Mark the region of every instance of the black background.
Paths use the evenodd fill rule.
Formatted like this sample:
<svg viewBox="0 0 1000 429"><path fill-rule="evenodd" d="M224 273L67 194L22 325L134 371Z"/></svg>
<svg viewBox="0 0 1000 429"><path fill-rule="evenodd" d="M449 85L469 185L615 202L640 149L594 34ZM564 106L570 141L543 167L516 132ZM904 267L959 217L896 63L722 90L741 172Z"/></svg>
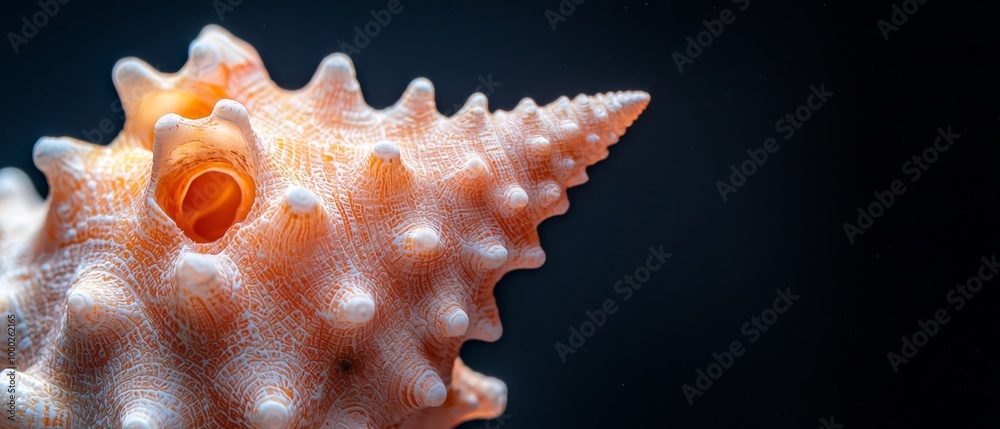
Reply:
<svg viewBox="0 0 1000 429"><path fill-rule="evenodd" d="M632 89L649 91L652 103L605 160L589 169L591 182L571 190L569 214L544 222L539 229L548 258L542 269L509 273L496 289L505 335L495 344L468 342L461 353L470 366L507 382L510 401L503 421L468 423L464 428L593 427L819 427L824 417L846 427L914 427L945 420L949 427L992 427L997 398L997 279L990 281L961 312L945 301L946 294L998 251L998 175L997 36L991 3L929 0L886 42L875 22L890 19L892 0L771 3L755 0L680 74L671 57L725 8L737 8L730 0L584 2L552 29L545 10L559 11L560 1L403 2L403 10L353 59L367 101L378 109L393 104L411 79L422 75L434 81L440 111L465 102L483 76L502 83L489 97L491 109L511 109L525 95L545 104L562 95ZM135 55L164 71L176 71L186 60L187 46L205 24L219 23L257 48L277 84L290 89L305 85L324 56L339 49L386 1L319 4L246 0L220 18L211 2L99 2L76 0L65 5L16 55L8 44L2 47L2 164L25 168L44 193L44 179L31 163L31 147L41 135L78 137L108 117L120 128L110 70L118 58ZM807 101L812 84L835 93L743 186L724 203L715 186L768 137L778 137L774 122ZM947 308L952 320L896 374L885 357L939 308ZM620 309L564 364L553 347L607 298L617 299ZM908 189L852 246L841 227L899 178ZM681 390L736 339L747 345L745 354L690 406ZM910 182L900 167L933 143L937 128L950 126L962 136L917 182ZM770 306L778 287L802 296L756 343L748 344L739 327ZM645 262L649 245L675 254L627 303L614 292L614 284ZM22 18L41 10L34 1L4 1L0 29L19 34Z"/></svg>

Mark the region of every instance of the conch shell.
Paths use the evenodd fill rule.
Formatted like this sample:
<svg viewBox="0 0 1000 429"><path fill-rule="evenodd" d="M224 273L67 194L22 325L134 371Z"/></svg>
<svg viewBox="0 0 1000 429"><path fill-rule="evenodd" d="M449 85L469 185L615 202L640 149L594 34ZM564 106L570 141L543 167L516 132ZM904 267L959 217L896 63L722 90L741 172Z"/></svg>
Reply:
<svg viewBox="0 0 1000 429"><path fill-rule="evenodd" d="M496 341L502 332L493 294L494 284L509 270L539 267L546 259L535 228L542 220L567 211L566 188L586 182L585 167L601 159L650 101L644 92L619 92L559 99L543 108L526 98L514 110L489 112L485 95L475 93L455 116L443 117L435 108L433 85L426 79L414 79L396 105L378 111L365 104L349 58L339 53L325 58L309 85L291 92L273 84L254 48L211 25L190 46L190 61L176 74L164 74L133 58L122 59L112 73L128 118L121 134L107 147L65 138L42 138L34 148L34 161L50 183L51 193L43 203L22 172L10 168L0 172L0 308L16 331L16 414L0 426L20 428L118 428L133 429L213 427L444 428L471 419L493 418L504 410L507 392L503 382L471 371L456 356L465 340Z"/></svg>

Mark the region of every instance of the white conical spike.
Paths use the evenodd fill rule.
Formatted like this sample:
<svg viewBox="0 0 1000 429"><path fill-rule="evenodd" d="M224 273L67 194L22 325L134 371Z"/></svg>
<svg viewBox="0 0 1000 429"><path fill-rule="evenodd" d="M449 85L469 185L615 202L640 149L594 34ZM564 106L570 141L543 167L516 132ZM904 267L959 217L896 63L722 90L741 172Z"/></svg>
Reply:
<svg viewBox="0 0 1000 429"><path fill-rule="evenodd" d="M92 150L89 144L76 141L69 138L59 138L43 137L36 142L33 151L33 161L37 168L43 172L50 181L55 181L66 175L70 175L74 178L83 174L83 157Z"/></svg>
<svg viewBox="0 0 1000 429"><path fill-rule="evenodd" d="M481 93L477 93L469 97L466 103L451 119L455 124L461 127L466 127L478 129L485 129L489 122L487 119L488 113L487 97Z"/></svg>
<svg viewBox="0 0 1000 429"><path fill-rule="evenodd" d="M353 65L349 57L341 53L335 53L324 58L310 83L304 90L300 92L301 96L314 100L319 118L329 117L333 119L356 123L367 121L372 118L373 109L365 103Z"/></svg>
<svg viewBox="0 0 1000 429"><path fill-rule="evenodd" d="M579 130L579 126L576 122L570 121L565 121L560 124L560 128L564 134L572 135L576 134Z"/></svg>
<svg viewBox="0 0 1000 429"><path fill-rule="evenodd" d="M356 78L356 72L352 62L348 56L341 53L335 53L323 58L313 80L320 85L322 90L334 92L345 91L351 93L359 92L359 84Z"/></svg>
<svg viewBox="0 0 1000 429"><path fill-rule="evenodd" d="M447 389L440 377L434 370L427 369L418 376L413 382L412 390L418 407L437 407L444 403L447 397Z"/></svg>
<svg viewBox="0 0 1000 429"><path fill-rule="evenodd" d="M514 265L519 268L532 269L539 268L544 264L546 257L544 250L539 245L533 245L533 246L521 249L518 250L514 256Z"/></svg>
<svg viewBox="0 0 1000 429"><path fill-rule="evenodd" d="M89 271L79 277L67 293L67 307L68 321L73 321L74 325L88 331L98 331L98 325L107 322L117 322L112 313L112 309L117 309L119 305L119 298L114 289L124 286L121 279L105 272L99 271Z"/></svg>
<svg viewBox="0 0 1000 429"><path fill-rule="evenodd" d="M521 122L528 124L536 124L540 118L539 117L540 110L536 102L532 99L528 98L523 98L513 112L517 112Z"/></svg>
<svg viewBox="0 0 1000 429"><path fill-rule="evenodd" d="M240 103L234 100L226 99L222 99L217 102L212 112L212 116L225 121L230 122L237 126L245 136L250 136L254 133L249 120L249 114L245 107Z"/></svg>
<svg viewBox="0 0 1000 429"><path fill-rule="evenodd" d="M461 337L467 332L469 325L469 318L466 312L460 307L456 306L452 306L439 314L437 321L440 330L442 334L448 337Z"/></svg>
<svg viewBox="0 0 1000 429"><path fill-rule="evenodd" d="M163 76L146 62L134 57L127 57L118 61L115 65L112 72L114 85L121 101L124 110L129 117L144 95L152 91L165 89L166 84Z"/></svg>
<svg viewBox="0 0 1000 429"><path fill-rule="evenodd" d="M536 136L534 137L530 137L525 140L525 147L531 157L538 159L545 159L551 152L551 143L547 138L540 136Z"/></svg>
<svg viewBox="0 0 1000 429"><path fill-rule="evenodd" d="M491 295L487 303L471 314L471 325L467 333L468 338L489 342L497 341L502 335L503 330L495 300Z"/></svg>
<svg viewBox="0 0 1000 429"><path fill-rule="evenodd" d="M381 141L372 146L372 157L379 161L386 164L392 164L400 161L400 154L401 152L399 146L392 142L388 141Z"/></svg>
<svg viewBox="0 0 1000 429"><path fill-rule="evenodd" d="M67 309L69 313L78 318L85 318L93 313L95 304L94 299L90 292L86 288L82 289L78 288L71 291L67 298Z"/></svg>
<svg viewBox="0 0 1000 429"><path fill-rule="evenodd" d="M327 312L322 314L336 323L356 328L367 324L375 315L376 311L375 302L371 295L354 281L346 281L338 287Z"/></svg>
<svg viewBox="0 0 1000 429"><path fill-rule="evenodd" d="M195 296L203 296L208 295L206 288L209 284L217 275L219 269L212 256L196 253L185 253L179 258L177 269L177 276L180 283L184 286Z"/></svg>
<svg viewBox="0 0 1000 429"><path fill-rule="evenodd" d="M488 111L488 98L482 93L477 92L472 95L468 98L466 103L461 110L463 111L478 108L482 109L480 113L484 113Z"/></svg>
<svg viewBox="0 0 1000 429"><path fill-rule="evenodd" d="M406 117L417 119L423 118L430 113L437 113L435 104L433 84L427 78L417 78L410 83L399 101L392 107L386 110L387 115L399 118Z"/></svg>
<svg viewBox="0 0 1000 429"><path fill-rule="evenodd" d="M180 125L185 122L185 119L179 115L171 113L163 116L157 120L154 126L154 140L164 144L171 141L171 136L180 129Z"/></svg>
<svg viewBox="0 0 1000 429"><path fill-rule="evenodd" d="M457 182L457 187L471 190L478 188L477 183L482 183L481 179L485 178L488 173L488 167L486 162L478 155L472 155L460 166L453 176Z"/></svg>
<svg viewBox="0 0 1000 429"><path fill-rule="evenodd" d="M266 72L257 52L247 44L220 27L212 24L204 28L199 35L190 45L188 51L190 59L181 73L191 75L199 81L219 86L225 86L231 77L228 72L238 68L249 66L253 69L253 78L266 77Z"/></svg>
<svg viewBox="0 0 1000 429"><path fill-rule="evenodd" d="M440 241L440 237L435 229L425 226L417 226L410 229L397 239L398 246L403 251L414 256L435 251L438 247Z"/></svg>
<svg viewBox="0 0 1000 429"><path fill-rule="evenodd" d="M538 196L539 204L544 207L549 207L559 201L562 196L562 189L555 181L544 181L539 185L537 194Z"/></svg>
<svg viewBox="0 0 1000 429"><path fill-rule="evenodd" d="M403 422L399 429L416 429L446 427L454 427L457 423L474 419L492 419L501 417L507 404L507 389L505 384L496 378L483 375L467 367L460 358L456 358L452 370L450 388L448 395L451 399L444 406L437 408L430 408L422 410L418 418L412 418ZM505 420L494 420L499 425Z"/></svg>
<svg viewBox="0 0 1000 429"><path fill-rule="evenodd" d="M529 197L527 193L522 187L515 185L510 185L503 189L498 196L498 205L500 209L500 213L504 216L511 216L523 210L529 204Z"/></svg>

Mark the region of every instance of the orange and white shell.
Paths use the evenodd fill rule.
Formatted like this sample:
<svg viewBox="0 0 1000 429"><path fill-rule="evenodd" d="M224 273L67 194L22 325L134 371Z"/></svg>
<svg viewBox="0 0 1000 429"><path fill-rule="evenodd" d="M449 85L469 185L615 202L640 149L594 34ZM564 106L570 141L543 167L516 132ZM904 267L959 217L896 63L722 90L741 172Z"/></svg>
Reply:
<svg viewBox="0 0 1000 429"><path fill-rule="evenodd" d="M364 102L351 60L339 53L325 58L309 85L292 92L272 83L255 49L221 29L210 25L190 46L190 61L176 74L161 74L137 59L125 58L114 67L113 79L127 114L125 128L108 147L67 138L41 138L34 148L34 163L46 176L52 192L43 203L22 171L0 170L0 311L13 316L17 339L16 418L0 420L2 428L214 428L446 428L467 420L496 417L504 410L507 392L502 381L470 371L456 356L465 340L496 341L502 332L493 294L494 284L509 270L540 267L545 257L535 228L542 220L567 211L566 188L586 182L585 167L601 159L646 106L650 97L642 92L620 92L560 99L543 107L526 98L514 110L489 112L485 95L476 94L451 118L436 111L433 87L427 79L414 79L396 105L377 111Z"/></svg>

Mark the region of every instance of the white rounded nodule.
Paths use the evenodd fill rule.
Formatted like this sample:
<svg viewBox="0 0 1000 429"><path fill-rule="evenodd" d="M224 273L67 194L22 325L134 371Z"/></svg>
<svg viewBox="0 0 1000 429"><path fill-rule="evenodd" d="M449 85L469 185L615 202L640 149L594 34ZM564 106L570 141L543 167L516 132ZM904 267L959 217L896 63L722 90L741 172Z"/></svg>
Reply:
<svg viewBox="0 0 1000 429"><path fill-rule="evenodd" d="M463 164L462 170L465 175L470 178L477 178L483 176L485 172L486 168L486 163L481 157L477 156L472 156Z"/></svg>
<svg viewBox="0 0 1000 429"><path fill-rule="evenodd" d="M178 276L181 281L189 285L199 285L209 282L216 274L218 269L212 257L203 254L195 253L188 253L181 256L180 262L178 268Z"/></svg>
<svg viewBox="0 0 1000 429"><path fill-rule="evenodd" d="M127 417L123 423L122 428L125 429L153 429L153 425L149 421L149 420L146 416L138 415Z"/></svg>
<svg viewBox="0 0 1000 429"><path fill-rule="evenodd" d="M412 81L411 85L412 89L416 95L425 96L429 94L433 91L433 87L431 83L428 79L424 78L417 78Z"/></svg>
<svg viewBox="0 0 1000 429"><path fill-rule="evenodd" d="M293 187L288 189L284 197L284 201L294 214L304 214L312 211L318 205L318 199L314 193L307 189L299 187Z"/></svg>
<svg viewBox="0 0 1000 429"><path fill-rule="evenodd" d="M529 198L525 190L518 186L514 186L506 192L504 202L505 206L509 209L515 211L523 209L529 203Z"/></svg>
<svg viewBox="0 0 1000 429"><path fill-rule="evenodd" d="M481 250L482 264L485 269L490 270L498 268L507 262L508 252L504 246L500 245L493 245L489 247Z"/></svg>
<svg viewBox="0 0 1000 429"><path fill-rule="evenodd" d="M350 60L344 54L336 53L325 58L321 66L322 74L330 78L341 79L347 79L353 76L355 72Z"/></svg>
<svg viewBox="0 0 1000 429"><path fill-rule="evenodd" d="M384 162L390 162L398 159L400 155L400 148L394 143L387 141L381 141L376 144L373 149L373 155L380 160Z"/></svg>
<svg viewBox="0 0 1000 429"><path fill-rule="evenodd" d="M220 63L220 53L217 45L211 41L200 38L192 42L189 48L189 57L192 63L202 72L213 69Z"/></svg>
<svg viewBox="0 0 1000 429"><path fill-rule="evenodd" d="M579 127L576 123L572 122L566 122L562 124L561 123L560 128L565 132L571 134L573 134L579 131Z"/></svg>
<svg viewBox="0 0 1000 429"><path fill-rule="evenodd" d="M433 229L425 227L416 227L409 234L413 244L414 250L421 252L433 250L438 246L439 240L439 236Z"/></svg>
<svg viewBox="0 0 1000 429"><path fill-rule="evenodd" d="M345 320L353 324L360 325L367 323L374 317L375 307L373 300L367 296L361 295L349 298L343 307L343 315Z"/></svg>
<svg viewBox="0 0 1000 429"><path fill-rule="evenodd" d="M184 120L181 116L173 113L168 113L158 119L154 125L154 135L162 136L164 133L168 133L177 129L178 125Z"/></svg>
<svg viewBox="0 0 1000 429"><path fill-rule="evenodd" d="M34 163L39 169L49 166L64 158L67 153L73 150L73 143L67 139L61 138L42 137L35 143L32 154Z"/></svg>
<svg viewBox="0 0 1000 429"><path fill-rule="evenodd" d="M245 107L240 103L234 100L228 99L222 99L217 102L213 110L213 114L218 118L241 125L248 120L249 114Z"/></svg>
<svg viewBox="0 0 1000 429"><path fill-rule="evenodd" d="M258 405L256 412L256 423L260 429L281 429L285 427L289 421L290 417L290 411L286 405L274 400L268 400Z"/></svg>
<svg viewBox="0 0 1000 429"><path fill-rule="evenodd" d="M458 337L463 335L466 333L469 326L469 319L467 313L461 309L457 309L450 313L446 313L444 323L445 321L446 330L445 334L450 337Z"/></svg>
<svg viewBox="0 0 1000 429"><path fill-rule="evenodd" d="M444 385L439 376L431 370L426 370L417 381L416 386L419 392L419 400L423 406L437 407L444 403L447 397L447 389ZM431 384L426 390L420 389L426 384Z"/></svg>
<svg viewBox="0 0 1000 429"><path fill-rule="evenodd" d="M123 85L138 84L145 84L153 87L148 89L154 89L160 87L159 78L150 67L137 58L131 57L127 57L118 61L115 65L112 72L112 78L115 85L121 89ZM129 94L131 97L135 94Z"/></svg>
<svg viewBox="0 0 1000 429"><path fill-rule="evenodd" d="M529 138L526 143L526 148L531 156L539 158L548 156L551 152L551 143L547 138L539 136L540 137Z"/></svg>
<svg viewBox="0 0 1000 429"><path fill-rule="evenodd" d="M89 293L81 291L74 291L68 296L67 303L67 308L69 312L79 317L85 316L92 311L94 305L94 301L92 297Z"/></svg>

